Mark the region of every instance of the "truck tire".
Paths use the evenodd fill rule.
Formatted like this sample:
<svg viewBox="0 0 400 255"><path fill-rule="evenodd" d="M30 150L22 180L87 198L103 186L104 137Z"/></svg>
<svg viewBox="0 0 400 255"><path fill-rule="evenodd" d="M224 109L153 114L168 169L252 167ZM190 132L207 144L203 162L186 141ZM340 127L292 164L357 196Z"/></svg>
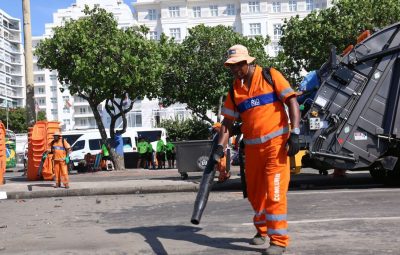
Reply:
<svg viewBox="0 0 400 255"><path fill-rule="evenodd" d="M379 183L383 183L385 179L386 175L386 170L384 170L370 169L369 171L371 176L375 181Z"/></svg>

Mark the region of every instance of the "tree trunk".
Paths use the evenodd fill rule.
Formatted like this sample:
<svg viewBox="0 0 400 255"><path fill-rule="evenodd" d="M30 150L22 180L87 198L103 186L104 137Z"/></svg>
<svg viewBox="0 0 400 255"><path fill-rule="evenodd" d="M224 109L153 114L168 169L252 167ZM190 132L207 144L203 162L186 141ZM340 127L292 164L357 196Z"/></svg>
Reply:
<svg viewBox="0 0 400 255"><path fill-rule="evenodd" d="M102 143L107 145L108 148L111 148L111 144L109 142L106 131L101 118L100 113L99 113L97 108L98 104L96 104L90 101L88 97L82 97L88 101L94 115L96 122L97 125L102 138ZM114 148L109 151L111 158L112 161L114 165L115 170L123 170L125 169L124 162L124 157L119 156L115 151L115 149Z"/></svg>

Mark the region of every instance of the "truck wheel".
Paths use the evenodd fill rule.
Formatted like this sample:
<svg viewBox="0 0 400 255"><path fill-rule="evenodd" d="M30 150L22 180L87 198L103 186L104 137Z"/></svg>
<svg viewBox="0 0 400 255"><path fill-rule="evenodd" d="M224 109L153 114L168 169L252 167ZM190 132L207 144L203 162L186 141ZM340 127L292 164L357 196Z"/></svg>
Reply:
<svg viewBox="0 0 400 255"><path fill-rule="evenodd" d="M385 179L386 175L386 171L382 169L383 170L371 169L369 171L371 176L376 182L383 183Z"/></svg>

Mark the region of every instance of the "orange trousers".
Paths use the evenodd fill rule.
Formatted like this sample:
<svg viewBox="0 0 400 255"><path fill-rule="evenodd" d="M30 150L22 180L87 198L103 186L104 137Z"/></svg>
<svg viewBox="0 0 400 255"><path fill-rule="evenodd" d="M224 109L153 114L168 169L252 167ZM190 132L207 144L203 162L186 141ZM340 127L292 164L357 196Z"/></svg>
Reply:
<svg viewBox="0 0 400 255"><path fill-rule="evenodd" d="M287 230L288 226L287 221L287 198L286 196L290 179L290 167L287 155L286 142L289 135L283 135L272 139L260 145L245 146L245 158L246 179L248 198L255 213L253 220L255 226L258 232L263 236L269 236L270 242L284 247L288 246L289 238Z"/></svg>
<svg viewBox="0 0 400 255"><path fill-rule="evenodd" d="M63 186L68 186L69 184L69 182L68 169L66 164L65 161L60 161L54 160L54 167L53 167L55 175L56 180L56 184L60 186L61 182L65 185Z"/></svg>

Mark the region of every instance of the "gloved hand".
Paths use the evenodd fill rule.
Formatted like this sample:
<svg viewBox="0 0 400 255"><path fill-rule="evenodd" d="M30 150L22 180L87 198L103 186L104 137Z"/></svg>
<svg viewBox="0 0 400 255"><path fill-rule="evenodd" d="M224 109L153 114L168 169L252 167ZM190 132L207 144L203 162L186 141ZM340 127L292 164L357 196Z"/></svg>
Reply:
<svg viewBox="0 0 400 255"><path fill-rule="evenodd" d="M218 145L213 154L213 157L216 162L219 162L221 158L225 157L224 156L224 149L223 145Z"/></svg>
<svg viewBox="0 0 400 255"><path fill-rule="evenodd" d="M299 135L294 133L290 133L290 134L289 138L287 142L288 150L287 154L288 156L292 156L296 155L299 151L300 150L299 139Z"/></svg>

